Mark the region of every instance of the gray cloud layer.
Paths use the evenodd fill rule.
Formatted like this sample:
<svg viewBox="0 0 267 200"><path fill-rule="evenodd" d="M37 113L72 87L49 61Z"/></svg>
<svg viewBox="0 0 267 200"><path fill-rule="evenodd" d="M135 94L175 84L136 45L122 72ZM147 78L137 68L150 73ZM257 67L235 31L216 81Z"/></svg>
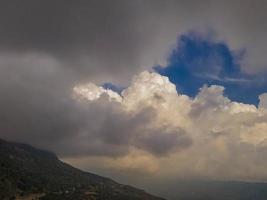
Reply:
<svg viewBox="0 0 267 200"><path fill-rule="evenodd" d="M123 1L84 1L80 0L76 1L50 1L35 0L15 1L1 1L0 10L1 15L0 20L0 47L3 51L8 50L37 52L54 55L69 64L65 67L70 67L76 73L85 78L92 77L91 73L96 76L100 72L113 75L117 73L121 75L129 73L128 71L135 71L138 67L141 54L140 50L144 47L145 43L149 42L149 36L139 29L139 24L138 9L142 7L141 2Z"/></svg>
<svg viewBox="0 0 267 200"><path fill-rule="evenodd" d="M190 29L214 28L218 32L219 38L224 39L234 48L248 48L248 57L244 62L243 69L253 72L266 69L265 58L266 47L265 38L267 31L265 24L267 2L262 0L252 1L203 1L199 2L193 1L163 1L159 0L153 1L148 0L126 1L121 0L109 1L84 0L70 1L59 0L55 1L29 0L24 1L14 0L2 0L0 4L0 47L1 51L30 52L42 53L56 56L68 68L81 79L94 79L94 81L110 81L127 84L130 77L146 68L150 68L153 64L164 61L171 47L175 42L177 35Z"/></svg>

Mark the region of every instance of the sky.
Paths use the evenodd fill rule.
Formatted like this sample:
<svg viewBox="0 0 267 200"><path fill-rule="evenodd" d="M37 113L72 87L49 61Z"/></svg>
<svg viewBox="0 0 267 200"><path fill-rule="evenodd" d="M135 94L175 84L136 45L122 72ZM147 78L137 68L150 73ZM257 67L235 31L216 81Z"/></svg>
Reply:
<svg viewBox="0 0 267 200"><path fill-rule="evenodd" d="M121 182L153 190L153 185L169 181L185 179L267 181L267 82L266 37L267 33L266 16L267 2L263 0L250 1L244 0L219 1L125 0L104 1L90 0L65 1L61 0L1 0L0 5L0 138L25 143L56 152L62 160L82 169L114 178Z"/></svg>

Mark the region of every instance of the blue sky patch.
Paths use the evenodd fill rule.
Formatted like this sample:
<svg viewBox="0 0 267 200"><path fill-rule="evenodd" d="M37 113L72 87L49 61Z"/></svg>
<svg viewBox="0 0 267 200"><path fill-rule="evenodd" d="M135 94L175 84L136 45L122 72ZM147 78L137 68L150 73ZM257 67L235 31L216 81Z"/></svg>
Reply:
<svg viewBox="0 0 267 200"><path fill-rule="evenodd" d="M210 85L221 85L225 87L225 95L229 97L232 100L245 103L251 103L257 105L258 103L258 95L267 92L267 84L263 75L249 75L241 71L240 60L241 62L245 55L245 50L243 49L239 51L232 51L226 43L214 40L211 34L204 35L196 32L189 32L180 36L177 41L177 45L175 49L173 49L167 61L167 66L154 66L153 69L160 74L168 77L171 82L175 84L178 92L194 97L198 92L201 87L205 84Z"/></svg>
<svg viewBox="0 0 267 200"><path fill-rule="evenodd" d="M121 94L121 92L126 88L118 85L116 85L112 83L107 82L103 84L102 83L102 87L105 89L109 89L113 91L119 93L117 94Z"/></svg>

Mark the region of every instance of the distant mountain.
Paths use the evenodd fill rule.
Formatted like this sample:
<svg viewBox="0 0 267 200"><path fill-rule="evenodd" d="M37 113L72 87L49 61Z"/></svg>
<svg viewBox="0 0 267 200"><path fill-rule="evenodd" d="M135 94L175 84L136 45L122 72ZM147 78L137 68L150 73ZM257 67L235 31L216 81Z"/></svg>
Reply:
<svg viewBox="0 0 267 200"><path fill-rule="evenodd" d="M25 144L16 143L0 140L0 199L3 200L56 200L164 200L162 199L151 195L142 190L120 184L110 179L82 171L60 161L55 154L47 151L41 150Z"/></svg>
<svg viewBox="0 0 267 200"><path fill-rule="evenodd" d="M158 185L153 185L154 191L158 191L157 194L166 198L170 200L267 200L267 183L237 182L239 181L207 181L203 180L179 181L175 180L168 183L162 183Z"/></svg>

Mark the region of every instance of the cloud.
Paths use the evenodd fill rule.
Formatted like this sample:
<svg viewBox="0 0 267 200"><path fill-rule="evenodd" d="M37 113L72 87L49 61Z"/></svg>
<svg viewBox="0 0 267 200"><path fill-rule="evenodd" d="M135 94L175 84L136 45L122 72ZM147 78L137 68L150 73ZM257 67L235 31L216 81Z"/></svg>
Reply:
<svg viewBox="0 0 267 200"><path fill-rule="evenodd" d="M207 178L225 180L265 180L267 175L264 169L258 166L267 166L267 161L263 156L265 153L267 137L267 110L262 105L258 108L254 105L235 102L224 96L224 87L216 85L206 86L202 87L198 94L193 98L177 93L174 85L165 77L153 72L145 72L140 74L134 78L130 86L123 91L119 102L114 99L110 99L110 102L117 102L124 112L134 116L143 111L148 108L152 110L150 119L143 124L139 124L141 128L130 136L131 142L127 143L131 146L128 153L120 157L120 159L126 161L137 159L139 154L141 157L146 156L144 163L154 166L153 171L148 171L158 177L199 178ZM129 165L125 164L118 166L107 159L108 166L116 170L125 170L129 169ZM138 159L141 168L135 169L137 171L146 171ZM84 157L89 163L90 157ZM262 94L261 99L262 104L264 99ZM98 99L94 99L94 103L98 102ZM105 162L102 158L100 162ZM83 167L88 166L84 163Z"/></svg>
<svg viewBox="0 0 267 200"><path fill-rule="evenodd" d="M0 137L5 139L32 144L32 145L54 151L62 157L79 156L101 156L116 157L126 155L130 152L132 148L140 149L154 155L162 156L167 154L174 150L179 143L186 148L187 145L182 144L184 140L184 136L175 135L169 130L162 129L159 131L158 127L151 126L155 116L154 108L148 105L144 106L135 112L125 109L127 107L122 106L122 97L111 90L92 84L85 84L77 83L75 77L71 72L62 74L62 63L55 58L44 54L26 53L24 54L9 54L3 55L1 60L0 87L1 94L0 105L1 114L0 131ZM164 148L157 145L153 145L153 141L158 141L162 139ZM134 102L129 96L128 100ZM156 137L151 137L154 132Z"/></svg>
<svg viewBox="0 0 267 200"><path fill-rule="evenodd" d="M267 93L263 93L265 94L261 94L259 97L260 101L259 106L261 108L267 109Z"/></svg>
<svg viewBox="0 0 267 200"><path fill-rule="evenodd" d="M168 130L171 128L167 127L163 127L158 129L153 130L149 135L145 132L139 135L137 139L138 143L138 147L152 153L156 155L166 155L167 153L174 152L180 149L180 150L189 147L192 143L192 139L186 135L184 131L177 128L173 130Z"/></svg>
<svg viewBox="0 0 267 200"><path fill-rule="evenodd" d="M83 168L90 167L91 160L117 172L130 170L139 174L153 175L159 177L186 177L190 178L203 177L223 179L266 180L267 175L265 168L267 162L265 158L266 148L266 125L267 117L265 105L265 94L260 96L261 102L259 108L254 105L235 102L224 96L224 87L216 85L202 87L195 97L190 97L184 94L177 93L175 85L170 82L168 78L157 73L145 71L134 77L130 85L119 94L92 83L77 82L76 78L71 71L62 73L63 63L54 57L45 54L27 53L9 54L2 55L1 61L0 86L1 95L0 104L0 136L5 139L28 143L38 147L49 149L59 154L61 158L75 160L75 164ZM135 163L133 168L131 163ZM118 165L121 160L122 164Z"/></svg>
<svg viewBox="0 0 267 200"><path fill-rule="evenodd" d="M100 83L107 82L127 85L132 76L156 64L165 65L167 56L174 42L178 36L189 30L198 30L213 28L217 33L219 38L227 42L232 49L246 49L241 70L251 73L264 72L266 68L265 54L266 50L265 38L267 28L263 26L266 13L266 1L260 1L251 7L251 1L243 0L241 9L239 0L218 2L206 0L203 2L170 0L165 2L160 0L136 1L130 1L116 0L111 2L91 0L86 1L80 0L69 2L62 0L55 2L51 0L27 0L23 2L18 0L1 0L0 5L0 48L1 52L14 52L48 54L64 63L63 70L70 70L76 75L78 80L83 80Z"/></svg>
<svg viewBox="0 0 267 200"><path fill-rule="evenodd" d="M142 17L138 12L145 13L147 9L143 10L143 3L138 1L137 2L118 0L111 2L90 0L86 1L78 0L74 2L67 2L63 0L59 0L55 2L51 0L44 1L38 0L29 0L23 2L17 0L9 1L3 0L0 4L0 11L1 15L0 24L0 50L4 52L14 52L48 54L67 64L63 65L63 70L71 70L77 76L79 80L103 81L110 81L118 83L127 83L133 74L137 73L145 66L151 66L155 61L156 56L152 54L151 58L146 57L141 50L147 51L147 44L149 47L152 40L150 30L144 25L149 23L140 24Z"/></svg>
<svg viewBox="0 0 267 200"><path fill-rule="evenodd" d="M170 81L176 85L178 91L193 97L197 94L199 90L204 84L215 85L215 84L224 86L226 95L232 100L247 103L252 103L256 105L258 104L258 96L265 91L267 84L264 74L257 74L251 75L241 70L241 64L244 59L244 50L232 50L226 42L218 40L214 32L201 33L201 32L192 31L182 35L178 38L177 45L172 51L168 59L166 66L155 66L154 70L162 75L169 77Z"/></svg>
<svg viewBox="0 0 267 200"><path fill-rule="evenodd" d="M175 150L186 148L191 145L191 137L190 139L180 127L169 127L165 124L159 123L160 119L158 116L156 104L166 100L160 98L165 98L164 94L168 96L176 97L177 95L175 88L172 84L170 84L167 78L158 75L154 73L144 72L133 79L131 86L124 90L121 97L112 91L95 85L91 83L77 86L73 88L74 95L78 102L83 103L87 103L88 107L92 107L92 103L98 105L102 100L104 94L108 100L104 105L105 109L101 110L97 110L92 113L97 113L105 119L102 123L95 119L93 123L99 124L99 130L96 130L95 138L99 138L108 143L110 142L115 144L120 143L129 147L142 150L158 156L167 154ZM116 109L111 109L115 112L109 113L105 112L114 107L113 104L116 105ZM88 128L88 134L90 135L91 128Z"/></svg>
<svg viewBox="0 0 267 200"><path fill-rule="evenodd" d="M109 100L114 100L119 102L123 101L122 100L120 96L120 95L112 90L108 89L104 89L103 87L98 87L97 85L90 83L86 85L75 86L73 89L75 93L80 95L81 97L86 99L92 101L99 98L101 95L106 94L109 98Z"/></svg>

